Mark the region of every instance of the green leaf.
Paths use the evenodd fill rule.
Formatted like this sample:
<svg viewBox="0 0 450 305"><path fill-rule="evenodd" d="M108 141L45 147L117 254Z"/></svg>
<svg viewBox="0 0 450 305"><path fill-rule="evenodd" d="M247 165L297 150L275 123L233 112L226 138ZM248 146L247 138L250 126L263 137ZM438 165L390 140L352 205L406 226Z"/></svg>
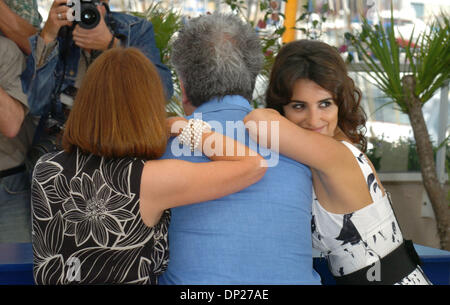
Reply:
<svg viewBox="0 0 450 305"><path fill-rule="evenodd" d="M347 31L344 35L344 37L345 39L350 41L351 40L355 38L354 35L348 32Z"/></svg>
<svg viewBox="0 0 450 305"><path fill-rule="evenodd" d="M296 20L297 22L300 21L304 20L306 17L307 15L308 17L309 13L304 13Z"/></svg>
<svg viewBox="0 0 450 305"><path fill-rule="evenodd" d="M414 40L414 32L410 35L408 44L405 48L405 64L407 73L411 73L416 80L415 95L424 103L429 100L450 77L450 41L449 18L442 14L441 18L442 22L432 24L429 30L421 34ZM393 26L388 29L384 28L382 24L371 27L365 18L362 18L362 31L357 37L346 33L345 38L349 40L352 45L361 56L361 60L366 64L368 77L374 81L377 87L393 100L404 113L408 111L401 81L400 51ZM391 25L394 25L393 12L391 8Z"/></svg>
<svg viewBox="0 0 450 305"><path fill-rule="evenodd" d="M352 63L354 59L354 55L353 57L352 53L348 53L347 60L345 60L349 63Z"/></svg>
<svg viewBox="0 0 450 305"><path fill-rule="evenodd" d="M283 35L286 29L284 26L280 28L279 27L276 31L275 29L275 34L280 35L280 36Z"/></svg>

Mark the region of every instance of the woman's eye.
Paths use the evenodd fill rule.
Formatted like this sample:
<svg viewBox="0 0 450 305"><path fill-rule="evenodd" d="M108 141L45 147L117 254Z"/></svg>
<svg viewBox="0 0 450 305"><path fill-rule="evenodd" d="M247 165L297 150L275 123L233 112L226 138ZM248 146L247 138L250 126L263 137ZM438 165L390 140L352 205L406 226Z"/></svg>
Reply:
<svg viewBox="0 0 450 305"><path fill-rule="evenodd" d="M304 108L304 104L300 103L294 103L292 106L293 109L299 109L297 110L302 109Z"/></svg>
<svg viewBox="0 0 450 305"><path fill-rule="evenodd" d="M332 102L328 101L325 101L321 102L319 106L322 108L326 108L332 105Z"/></svg>

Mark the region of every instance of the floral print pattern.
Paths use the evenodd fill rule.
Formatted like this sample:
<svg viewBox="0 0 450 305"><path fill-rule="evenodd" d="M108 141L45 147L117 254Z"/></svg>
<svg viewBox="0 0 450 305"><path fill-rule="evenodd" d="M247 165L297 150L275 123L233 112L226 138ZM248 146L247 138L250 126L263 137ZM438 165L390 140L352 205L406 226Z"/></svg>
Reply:
<svg viewBox="0 0 450 305"><path fill-rule="evenodd" d="M72 191L70 193L73 200L75 208L68 211L64 215L67 220L75 223L75 233L77 246L81 246L91 235L97 245L105 247L108 243L109 237L109 233L114 234L119 236L124 235L124 231L120 223L131 219L135 216L124 208L134 197L129 198L124 195L116 193L109 188L97 169L93 175L92 179L83 172L82 178L75 178L71 180Z"/></svg>
<svg viewBox="0 0 450 305"><path fill-rule="evenodd" d="M61 152L44 155L35 166L32 184L32 200L34 271L35 282L39 284L76 284L117 283L156 284L158 275L165 271L168 261L168 252L167 231L171 212L165 211L159 223L153 227L147 227L142 221L139 211L139 198L140 178L144 163L143 160L132 158L110 159L84 154L77 150L70 154ZM75 277L69 275L74 272L71 263L75 261L79 268Z"/></svg>

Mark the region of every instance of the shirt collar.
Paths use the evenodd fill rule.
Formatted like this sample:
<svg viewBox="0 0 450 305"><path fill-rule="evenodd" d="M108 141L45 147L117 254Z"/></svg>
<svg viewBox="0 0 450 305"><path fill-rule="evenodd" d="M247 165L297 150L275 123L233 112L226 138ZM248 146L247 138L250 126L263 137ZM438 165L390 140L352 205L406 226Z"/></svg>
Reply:
<svg viewBox="0 0 450 305"><path fill-rule="evenodd" d="M195 109L194 113L204 113L217 111L222 110L237 109L242 109L249 112L249 111L254 110L250 104L246 99L241 96L237 95L230 95L222 98L214 98L198 107Z"/></svg>

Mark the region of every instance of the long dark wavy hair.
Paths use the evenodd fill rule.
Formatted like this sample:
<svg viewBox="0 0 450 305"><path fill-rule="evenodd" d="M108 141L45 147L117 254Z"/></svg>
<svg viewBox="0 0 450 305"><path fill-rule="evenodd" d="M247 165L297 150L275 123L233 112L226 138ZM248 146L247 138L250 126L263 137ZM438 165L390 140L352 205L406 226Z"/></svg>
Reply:
<svg viewBox="0 0 450 305"><path fill-rule="evenodd" d="M294 83L299 79L307 79L314 82L331 93L338 107L338 125L347 137L354 143L360 145L362 151L366 151L367 145L367 141L364 135L365 131L366 115L360 105L362 95L360 90L355 86L354 82L348 75L346 64L336 49L325 43L313 40L298 40L287 44L281 48L279 53L276 58L271 72L269 85L266 94L266 107L274 109L284 115L283 106L289 104L292 98Z"/></svg>

